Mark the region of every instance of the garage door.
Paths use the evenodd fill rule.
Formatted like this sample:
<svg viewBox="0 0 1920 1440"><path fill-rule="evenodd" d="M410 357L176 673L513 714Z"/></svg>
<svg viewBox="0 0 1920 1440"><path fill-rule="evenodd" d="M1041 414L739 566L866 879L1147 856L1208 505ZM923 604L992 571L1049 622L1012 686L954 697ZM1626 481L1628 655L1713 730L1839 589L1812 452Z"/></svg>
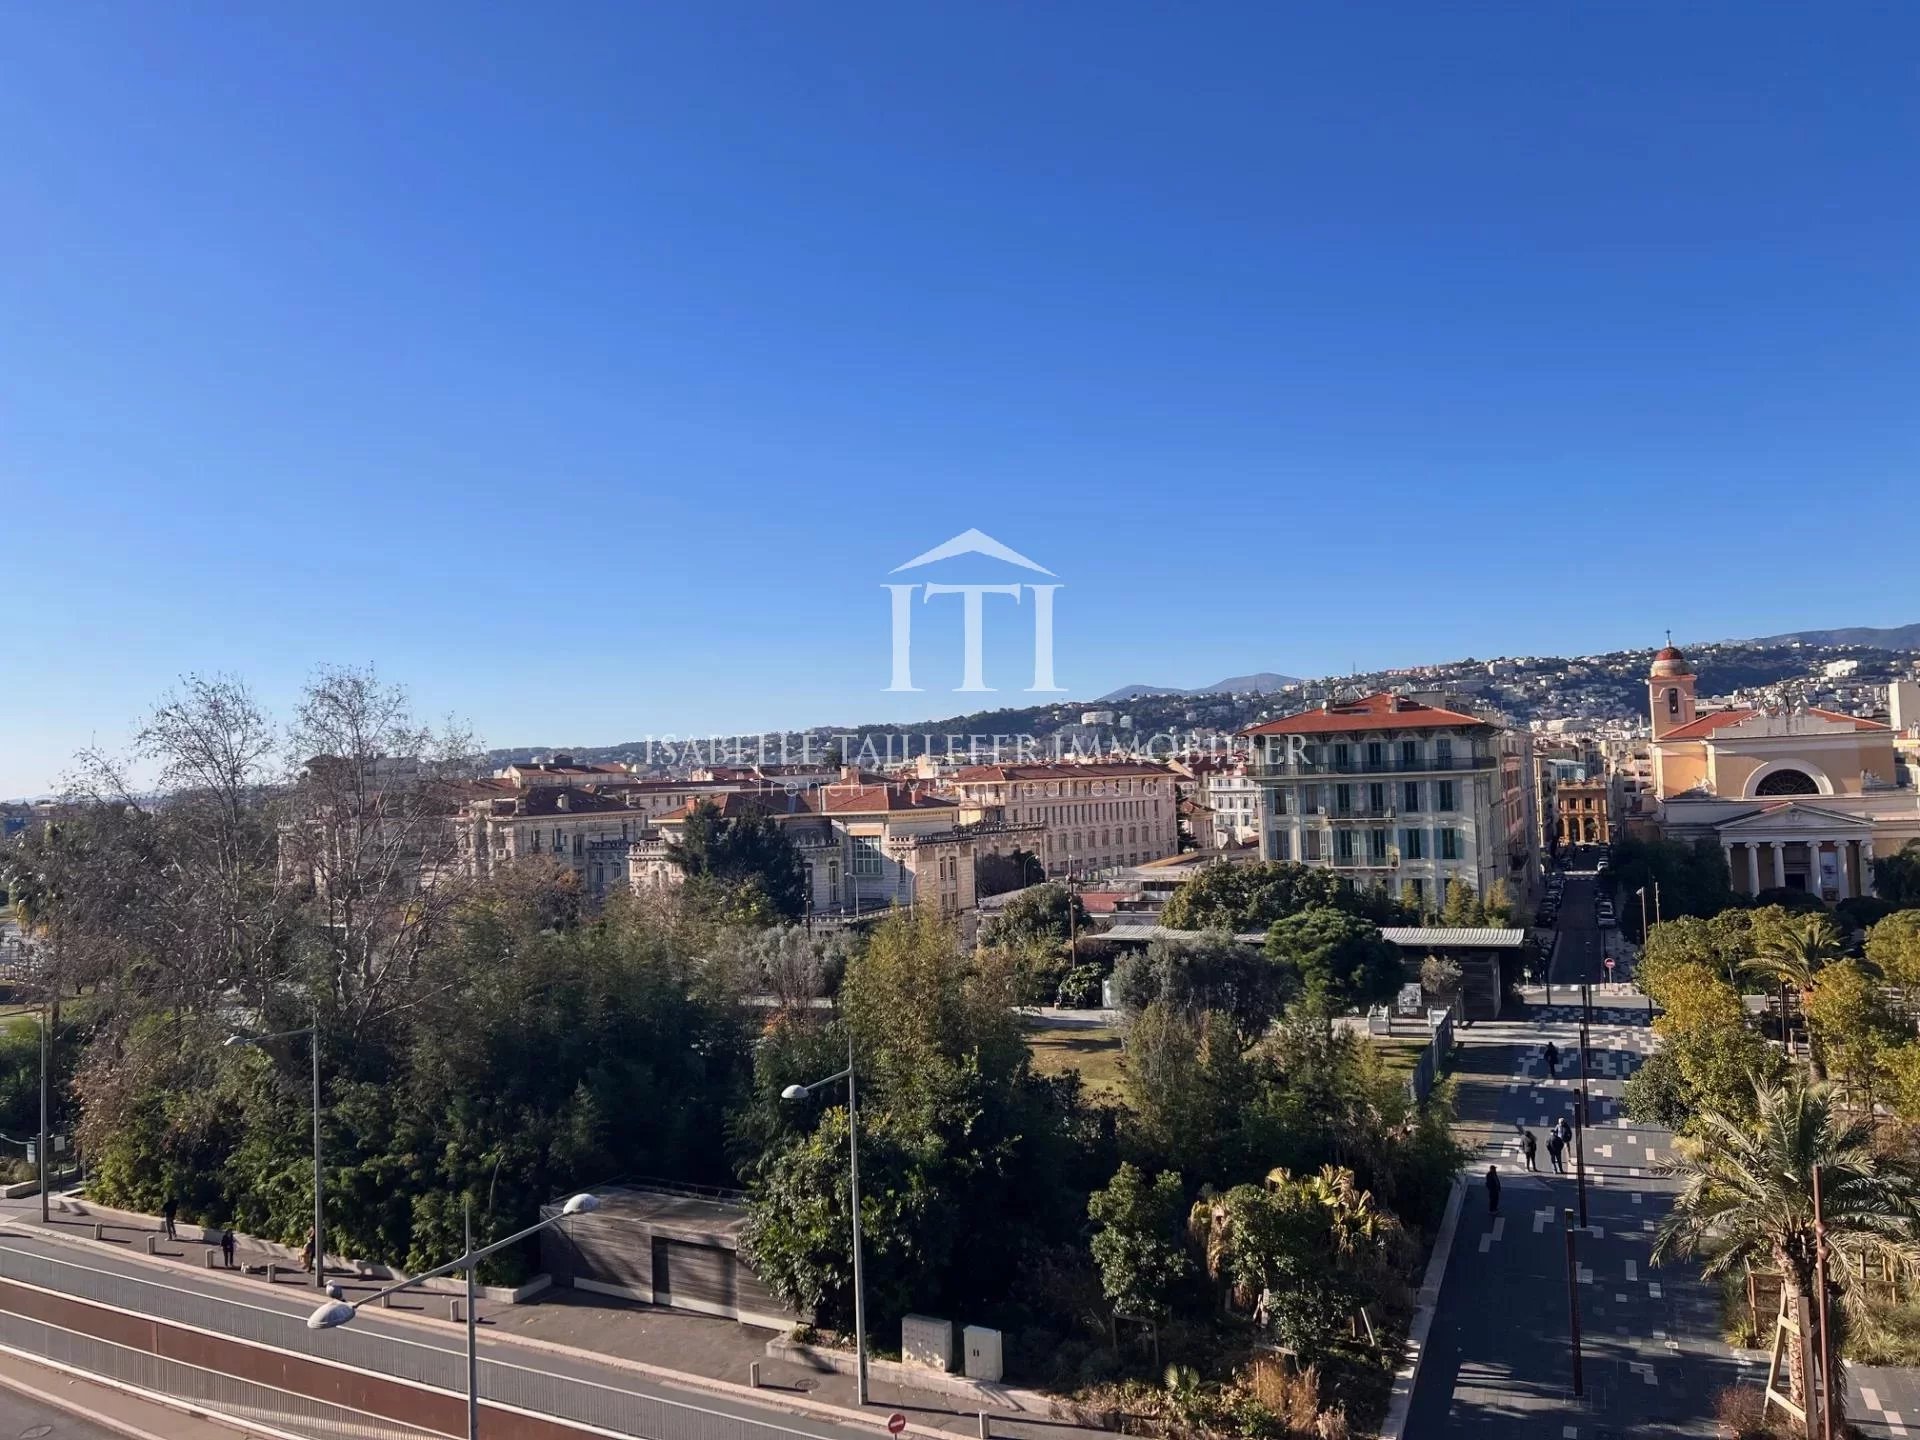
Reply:
<svg viewBox="0 0 1920 1440"><path fill-rule="evenodd" d="M664 1243L666 1265L667 1294L656 1296L656 1301L676 1307L731 1318L735 1315L735 1259L732 1251L668 1239Z"/></svg>

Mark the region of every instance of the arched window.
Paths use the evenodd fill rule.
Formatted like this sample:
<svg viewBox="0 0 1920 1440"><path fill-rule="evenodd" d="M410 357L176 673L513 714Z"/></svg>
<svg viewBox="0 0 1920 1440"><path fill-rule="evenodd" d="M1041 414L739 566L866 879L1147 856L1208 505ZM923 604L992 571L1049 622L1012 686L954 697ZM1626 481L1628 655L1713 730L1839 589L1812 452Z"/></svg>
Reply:
<svg viewBox="0 0 1920 1440"><path fill-rule="evenodd" d="M1780 796L1813 795L1820 793L1816 782L1803 771L1792 769L1783 769L1770 774L1761 780L1755 792L1757 796Z"/></svg>
<svg viewBox="0 0 1920 1440"><path fill-rule="evenodd" d="M1676 687L1670 687L1666 693L1667 708L1670 716L1677 716L1680 709L1680 693Z"/></svg>

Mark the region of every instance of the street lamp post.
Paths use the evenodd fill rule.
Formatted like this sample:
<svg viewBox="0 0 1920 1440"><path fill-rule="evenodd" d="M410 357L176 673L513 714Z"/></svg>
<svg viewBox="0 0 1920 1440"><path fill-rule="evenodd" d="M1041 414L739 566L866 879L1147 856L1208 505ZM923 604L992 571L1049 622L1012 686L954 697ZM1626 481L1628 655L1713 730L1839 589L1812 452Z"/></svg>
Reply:
<svg viewBox="0 0 1920 1440"><path fill-rule="evenodd" d="M310 1041L312 1106L313 1189L313 1276L315 1289L324 1291L325 1250L323 1208L322 1144L321 1120L322 1116L318 1012L316 1008L312 1025L306 1028L255 1036L238 1033L230 1034L224 1043L228 1046L261 1044L273 1040L306 1036Z"/></svg>
<svg viewBox="0 0 1920 1440"><path fill-rule="evenodd" d="M464 1271L466 1283L467 1438L477 1440L479 1411L477 1339L475 1312L475 1273L480 1262L495 1253L571 1217L596 1211L600 1205L596 1196L582 1193L571 1196L558 1212L478 1251L472 1250L469 1206L466 1216L466 1252L456 1261L396 1283L351 1303L337 1298L319 1307L307 1319L308 1328L316 1330L336 1328L352 1321L362 1307L435 1278Z"/></svg>
<svg viewBox="0 0 1920 1440"><path fill-rule="evenodd" d="M862 1242L858 1155L857 1100L852 1034L848 1034L848 1063L845 1069L808 1085L789 1084L782 1092L782 1100L797 1101L825 1086L845 1080L847 1084L850 1166L850 1195L852 1226L852 1253L856 1354L856 1401L863 1406L868 1403L868 1370L862 1266Z"/></svg>

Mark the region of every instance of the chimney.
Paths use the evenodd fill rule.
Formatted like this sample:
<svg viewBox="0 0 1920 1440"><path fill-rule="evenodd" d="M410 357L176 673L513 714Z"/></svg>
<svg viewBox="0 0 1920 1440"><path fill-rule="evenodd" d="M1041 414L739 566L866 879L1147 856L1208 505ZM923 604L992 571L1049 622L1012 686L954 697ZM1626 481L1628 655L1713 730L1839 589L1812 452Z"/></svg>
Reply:
<svg viewBox="0 0 1920 1440"><path fill-rule="evenodd" d="M858 786L861 782L861 771L857 765L847 765L843 764L840 768L839 778L843 784Z"/></svg>

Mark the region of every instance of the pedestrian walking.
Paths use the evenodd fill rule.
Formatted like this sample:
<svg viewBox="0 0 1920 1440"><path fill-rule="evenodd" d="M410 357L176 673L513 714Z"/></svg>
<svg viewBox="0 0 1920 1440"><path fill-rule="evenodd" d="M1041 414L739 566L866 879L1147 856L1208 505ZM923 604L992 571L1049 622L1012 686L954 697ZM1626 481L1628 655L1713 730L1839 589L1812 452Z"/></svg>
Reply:
<svg viewBox="0 0 1920 1440"><path fill-rule="evenodd" d="M1564 1173L1563 1154L1564 1145L1556 1129L1550 1130L1547 1143L1550 1161L1554 1173Z"/></svg>
<svg viewBox="0 0 1920 1440"><path fill-rule="evenodd" d="M162 1215L164 1236L169 1242L177 1240L176 1227L176 1220L178 1205L176 1198L169 1194L164 1203Z"/></svg>
<svg viewBox="0 0 1920 1440"><path fill-rule="evenodd" d="M1556 1075L1559 1055L1557 1048L1550 1040L1545 1047L1545 1058L1548 1076Z"/></svg>
<svg viewBox="0 0 1920 1440"><path fill-rule="evenodd" d="M1537 1151L1537 1139L1529 1129L1523 1134L1522 1147L1527 1171L1537 1171L1536 1155Z"/></svg>
<svg viewBox="0 0 1920 1440"><path fill-rule="evenodd" d="M1562 1142L1563 1146L1571 1144L1573 1139L1573 1129L1567 1117L1563 1115L1556 1122L1556 1130Z"/></svg>
<svg viewBox="0 0 1920 1440"><path fill-rule="evenodd" d="M234 1268L236 1241L233 1227L230 1223L223 1230L220 1243L225 1268L230 1269Z"/></svg>
<svg viewBox="0 0 1920 1440"><path fill-rule="evenodd" d="M315 1234L311 1226L308 1231L303 1249L302 1267L305 1272L309 1273L313 1271L315 1263Z"/></svg>
<svg viewBox="0 0 1920 1440"><path fill-rule="evenodd" d="M1485 1183L1488 1200L1488 1210L1490 1215L1498 1215L1501 1183L1499 1179L1496 1166L1490 1165L1487 1172Z"/></svg>

